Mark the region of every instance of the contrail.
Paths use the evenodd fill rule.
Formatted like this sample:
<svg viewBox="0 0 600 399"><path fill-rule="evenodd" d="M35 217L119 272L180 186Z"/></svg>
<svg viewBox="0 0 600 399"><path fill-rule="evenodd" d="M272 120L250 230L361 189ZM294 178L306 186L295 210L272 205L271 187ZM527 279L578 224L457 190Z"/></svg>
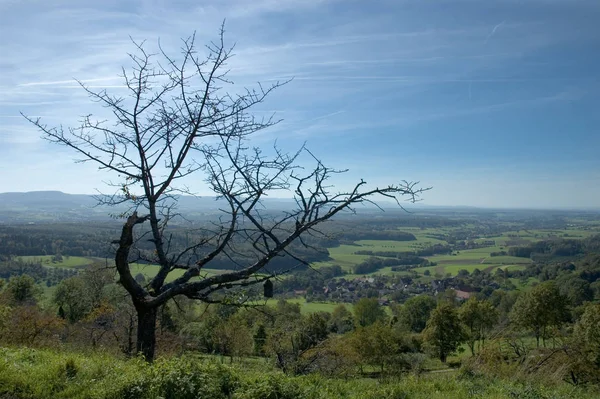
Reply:
<svg viewBox="0 0 600 399"><path fill-rule="evenodd" d="M497 30L505 24L505 21L502 21L502 22L494 26L491 32L487 37L485 41L486 45L487 43L491 37L495 34Z"/></svg>

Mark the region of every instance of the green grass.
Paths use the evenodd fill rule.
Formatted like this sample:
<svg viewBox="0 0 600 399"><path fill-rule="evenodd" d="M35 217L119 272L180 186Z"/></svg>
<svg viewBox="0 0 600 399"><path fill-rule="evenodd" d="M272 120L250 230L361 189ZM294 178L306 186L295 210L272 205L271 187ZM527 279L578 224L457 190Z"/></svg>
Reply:
<svg viewBox="0 0 600 399"><path fill-rule="evenodd" d="M509 270L522 270L527 265L531 263L531 259L508 256L490 257L491 252L508 251L507 241L520 240L524 244L554 237L563 237L566 233L569 238L584 238L594 234L598 234L598 228L588 230L576 228L570 228L563 230L542 229L534 230L513 230L494 237L482 237L473 240L477 242L492 240L496 242L495 246L460 251L447 255L437 255L426 258L438 264L437 268L419 268L415 270L420 273L428 269L432 273L456 275L460 269L465 269L471 272L476 268L492 271L497 268L504 268L508 266ZM375 252L384 251L396 252L413 251L436 244L446 244L446 242L429 236L434 235L447 234L457 230L453 228L429 228L423 229L411 227L401 227L397 229L415 234L416 241L366 240L360 240L351 245L343 245L328 249L330 260L322 262L316 262L311 265L316 268L326 266L339 265L347 272L352 273L353 267L370 257L367 255L356 255L357 251L366 250ZM371 274L388 275L394 275L390 268L385 268ZM360 276L349 274L345 278L355 278ZM461 229L475 228L475 226L461 226ZM506 223L511 227L519 225Z"/></svg>
<svg viewBox="0 0 600 399"><path fill-rule="evenodd" d="M471 273L476 269L478 269L482 271L489 267L494 267L492 266L485 265L479 264L474 264L462 265L458 264L460 265L440 265L444 267L444 272L445 274L449 273L454 276L458 274L460 270L466 270L470 273Z"/></svg>
<svg viewBox="0 0 600 399"><path fill-rule="evenodd" d="M401 229L404 231L411 231L418 239L414 241L369 240L359 240L353 245L342 245L328 249L331 260L323 262L316 262L311 265L316 268L325 266L338 265L347 272L351 272L356 265L364 261L370 257L369 255L359 255L355 252L363 250L378 252L382 251L401 252L414 251L420 249L439 243L444 243L446 242L434 238L426 237L427 232L420 231L417 233L408 229ZM387 272L391 273L391 269Z"/></svg>
<svg viewBox="0 0 600 399"><path fill-rule="evenodd" d="M539 283L539 280L536 278L530 277L526 279L528 280L523 280L516 278L510 278L509 280L520 290L524 291L528 291L532 288L534 284Z"/></svg>
<svg viewBox="0 0 600 399"><path fill-rule="evenodd" d="M524 265L503 265L505 266L500 266L501 269L505 269L511 271L521 271L526 269L528 267Z"/></svg>
<svg viewBox="0 0 600 399"><path fill-rule="evenodd" d="M131 263L130 266L131 274L135 276L140 273L144 275L148 279L154 277L158 272L158 265ZM209 277L215 275L225 273L231 270L211 269L203 269L199 277ZM185 270L176 269L169 274L166 280L168 282L172 281L184 274Z"/></svg>
<svg viewBox="0 0 600 399"><path fill-rule="evenodd" d="M55 256L49 255L42 255L40 256L20 256L19 259L27 263L40 263L44 266L54 267L69 268L79 268L87 266L92 264L100 258L94 258L71 256L62 256L63 260L60 262L53 262L52 259Z"/></svg>
<svg viewBox="0 0 600 399"><path fill-rule="evenodd" d="M532 263L531 259L527 258L510 256L496 256L494 257L489 257L484 260L483 263L504 264L521 264L526 265Z"/></svg>
<svg viewBox="0 0 600 399"><path fill-rule="evenodd" d="M263 364L223 365L213 360L191 355L178 358L159 359L152 364L146 364L138 359L125 360L105 354L97 353L82 354L60 350L45 350L0 348L0 398L35 398L106 399L111 398L148 399L168 398L255 399L275 398L282 399L388 399L399 398L422 399L453 399L474 398L489 399L512 398L545 398L584 399L597 398L599 393L596 388L574 387L559 381L544 384L532 378L528 380L513 380L464 375L460 379L457 373L432 373L419 376L409 375L401 378L382 380L360 378L352 379L337 379L314 375L295 377L285 375Z"/></svg>
<svg viewBox="0 0 600 399"><path fill-rule="evenodd" d="M301 313L304 314L319 312L326 312L331 313L338 305L343 304L351 313L353 310L353 304L349 303L322 302L308 302L303 298L294 298L286 300L287 302L300 304ZM273 305L276 304L276 301L272 301Z"/></svg>

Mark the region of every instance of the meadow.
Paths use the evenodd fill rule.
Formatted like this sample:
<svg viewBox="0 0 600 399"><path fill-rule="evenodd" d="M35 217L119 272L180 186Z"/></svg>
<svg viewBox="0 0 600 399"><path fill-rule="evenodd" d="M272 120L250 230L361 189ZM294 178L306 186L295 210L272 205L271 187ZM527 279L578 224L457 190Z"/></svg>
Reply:
<svg viewBox="0 0 600 399"><path fill-rule="evenodd" d="M576 387L557 381L537 381L532 378L493 378L468 372L412 374L383 379L350 379L330 378L318 375L289 376L275 370L263 362L225 365L221 362L204 357L186 355L175 358L159 358L152 364L148 364L137 358L126 360L100 352L76 353L64 349L0 348L0 397L15 399L77 398L94 399L124 398L133 399L189 399L193 398L220 399L331 399L335 398L358 399L458 399L470 398L491 399L507 398L588 399L598 398L598 392L591 388Z"/></svg>
<svg viewBox="0 0 600 399"><path fill-rule="evenodd" d="M63 256L61 260L58 261L54 260L56 256L50 255L42 255L38 256L22 256L18 257L21 261L28 263L39 263L45 266L50 267L73 268L84 268L96 262L103 262L105 259L97 258L86 257L72 256Z"/></svg>
<svg viewBox="0 0 600 399"><path fill-rule="evenodd" d="M424 257L429 261L434 262L436 266L419 267L411 270L423 276L427 272L433 277L456 276L462 269L471 273L476 269L492 272L496 269L523 270L532 262L529 258L525 258L505 255L501 256L490 256L495 252L507 251L510 246L526 244L546 239L561 238L582 239L598 233L596 229L590 230L576 228L563 230L548 229L524 230L514 230L505 232L500 235L473 239L477 244L486 241L493 241L496 245L472 249L454 251L450 254ZM330 260L323 262L316 262L311 265L316 268L326 266L339 265L347 273L344 277L348 279L363 277L364 275L353 274L353 268L371 256L356 253L360 251L366 251L381 252L386 251L397 252L414 251L438 244L444 245L449 243L436 237L452 231L452 228L425 229L411 228L402 228L402 230L414 234L417 240L413 241L359 240L350 245L346 244L328 249ZM408 271L394 272L391 267L386 267L373 273L377 275L411 275Z"/></svg>
<svg viewBox="0 0 600 399"><path fill-rule="evenodd" d="M349 303L318 302L308 302L303 298L293 298L286 301L300 305L301 314L305 314L317 312L326 312L331 313L338 305L342 304L346 307L348 311L353 312L353 304ZM267 303L270 305L275 305L276 301L271 300Z"/></svg>

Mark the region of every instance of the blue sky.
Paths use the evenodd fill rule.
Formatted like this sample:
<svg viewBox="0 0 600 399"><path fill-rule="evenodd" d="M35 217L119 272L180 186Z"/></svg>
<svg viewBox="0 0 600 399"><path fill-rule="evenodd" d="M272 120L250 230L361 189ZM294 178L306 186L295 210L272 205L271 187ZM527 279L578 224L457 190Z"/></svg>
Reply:
<svg viewBox="0 0 600 399"><path fill-rule="evenodd" d="M90 165L74 164L72 152L40 140L40 134L20 117L18 112L41 117L50 125L74 125L79 116L98 111L72 79L77 78L98 89L121 91L120 67L130 65L126 53L134 50L129 37L155 45L158 38L166 49L179 47L179 39L196 31L200 43L216 38L221 21L226 18L226 41L237 44L230 75L238 87L294 77L292 82L278 90L258 111L275 111L284 122L252 139L254 145L271 146L274 140L290 151L305 142L326 164L351 170L335 183L342 189L363 178L371 185L386 185L403 179L419 181L434 188L423 197L426 205L470 205L487 207L600 208L600 2L596 0L492 0L488 1L340 0L268 0L30 1L0 0L0 191L60 190L71 193L92 193L110 178ZM206 194L200 183L194 189Z"/></svg>

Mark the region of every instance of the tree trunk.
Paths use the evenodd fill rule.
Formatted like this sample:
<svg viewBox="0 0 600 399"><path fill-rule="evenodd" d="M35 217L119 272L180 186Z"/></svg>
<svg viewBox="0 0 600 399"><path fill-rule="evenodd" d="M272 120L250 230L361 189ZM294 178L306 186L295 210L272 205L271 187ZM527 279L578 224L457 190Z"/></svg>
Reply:
<svg viewBox="0 0 600 399"><path fill-rule="evenodd" d="M136 307L138 319L137 338L137 342L136 349L137 353L141 353L147 362L152 362L154 358L156 339L156 328L157 308L149 308L141 306Z"/></svg>

